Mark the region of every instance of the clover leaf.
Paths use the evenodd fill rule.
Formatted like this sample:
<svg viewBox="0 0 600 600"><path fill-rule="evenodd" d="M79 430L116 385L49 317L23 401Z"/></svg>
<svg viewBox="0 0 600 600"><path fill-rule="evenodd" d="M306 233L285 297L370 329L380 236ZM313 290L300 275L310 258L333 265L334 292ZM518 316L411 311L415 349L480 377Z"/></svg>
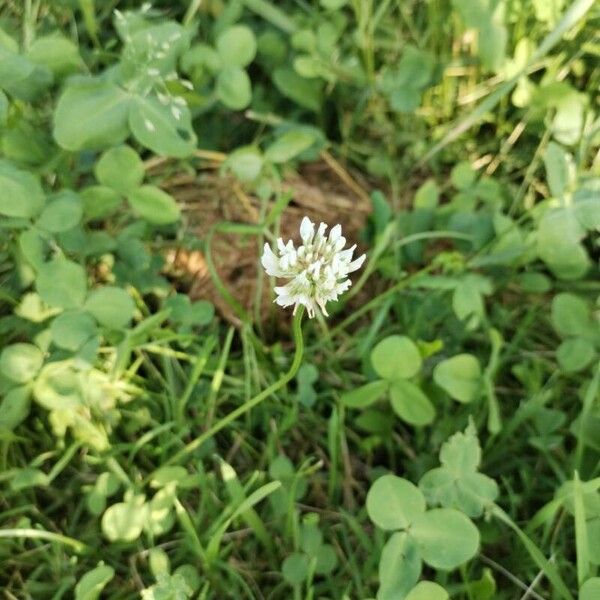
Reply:
<svg viewBox="0 0 600 600"><path fill-rule="evenodd" d="M585 301L576 295L569 293L561 293L554 297L552 304L551 317L554 328L564 341L558 347L556 356L560 367L563 371L573 373L585 369L593 359L596 353L596 349L600 342L600 328L597 322L592 319L590 309Z"/></svg>
<svg viewBox="0 0 600 600"><path fill-rule="evenodd" d="M406 600L448 600L449 596L448 592L446 590L436 583L427 581L421 581L412 589L406 598Z"/></svg>
<svg viewBox="0 0 600 600"><path fill-rule="evenodd" d="M478 395L481 389L482 379L481 368L477 359L472 355L466 353L457 355L443 361L436 366L433 373L434 381L454 399L460 402L468 403L474 400Z"/></svg>
<svg viewBox="0 0 600 600"><path fill-rule="evenodd" d="M403 598L416 584L420 575L423 562L436 569L452 570L471 559L477 552L480 540L478 529L465 514L453 508L442 508L426 509L426 498L422 491L408 480L389 474L381 477L372 484L367 496L366 507L370 520L383 530L395 531L383 548L379 567L380 589L377 598Z"/></svg>
<svg viewBox="0 0 600 600"><path fill-rule="evenodd" d="M416 584L421 574L422 568L422 561L415 540L405 532L396 532L389 538L382 551L379 566L379 588L377 596L378 600L392 600L396 598L403 598Z"/></svg>
<svg viewBox="0 0 600 600"><path fill-rule="evenodd" d="M429 471L424 475L419 483L419 487L427 499L429 504L458 509L471 517L481 516L486 505L494 501L498 494L498 489L495 481L477 471L481 461L481 450L474 425L470 423L464 433L460 432L453 435L442 447L440 454L440 460L442 466Z"/></svg>
<svg viewBox="0 0 600 600"><path fill-rule="evenodd" d="M297 383L297 397L299 402L306 407L310 407L313 406L317 398L317 394L314 389L313 384L318 381L319 373L316 367L310 363L305 363L299 369L296 377Z"/></svg>
<svg viewBox="0 0 600 600"><path fill-rule="evenodd" d="M371 361L374 369L380 379L368 383L343 395L342 400L347 406L354 408L365 408L386 395L390 398L392 408L399 417L406 422L416 426L422 426L431 423L435 416L435 409L428 397L417 385L409 380L417 375L421 369L422 359L419 349L411 339L405 336L392 335L379 342L371 352Z"/></svg>
<svg viewBox="0 0 600 600"><path fill-rule="evenodd" d="M305 516L301 526L299 538L301 551L297 551L287 556L282 565L282 573L285 580L291 585L299 585L313 572L319 575L327 575L337 566L337 556L333 547L323 542L323 535L318 525L319 521L318 514L310 513Z"/></svg>

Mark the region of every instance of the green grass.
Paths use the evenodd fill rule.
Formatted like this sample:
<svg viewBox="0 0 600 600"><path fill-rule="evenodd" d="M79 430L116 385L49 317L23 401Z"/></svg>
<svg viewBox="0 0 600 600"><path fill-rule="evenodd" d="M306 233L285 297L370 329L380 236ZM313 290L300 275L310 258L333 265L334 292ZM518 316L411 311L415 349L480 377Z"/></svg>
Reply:
<svg viewBox="0 0 600 600"><path fill-rule="evenodd" d="M0 589L6 599L261 599L419 600L417 581L435 582L426 600L597 599L600 522L598 235L600 229L599 8L590 0L568 2L347 0L155 2L149 11L133 0L87 1L8 0L0 5ZM318 160L330 166L373 210L356 240L369 256L349 292L314 320L273 305L262 315L259 292L275 283L258 269L256 303L248 310L216 270L215 238L226 234L273 245L294 199L281 183ZM257 202L255 223L219 222L200 240L193 237L166 181L174 174L198 175L209 162ZM163 272L162 250L172 246L202 249L214 289L238 320L233 326L205 300L192 303ZM394 475L384 498L373 484L383 475ZM452 483L432 488L418 482L438 481L452 468ZM480 540L467 557L461 555L467 534ZM436 568L436 550L451 568Z"/></svg>

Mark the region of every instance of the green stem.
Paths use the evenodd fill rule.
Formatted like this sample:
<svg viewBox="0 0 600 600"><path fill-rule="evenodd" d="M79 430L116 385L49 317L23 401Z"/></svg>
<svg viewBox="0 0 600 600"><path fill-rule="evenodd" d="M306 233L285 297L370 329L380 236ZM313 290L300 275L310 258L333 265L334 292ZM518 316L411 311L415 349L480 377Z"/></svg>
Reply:
<svg viewBox="0 0 600 600"><path fill-rule="evenodd" d="M183 458L198 448L204 443L229 424L255 407L284 386L294 378L301 364L304 351L304 345L301 324L304 311L304 307L300 306L294 317L293 326L293 334L295 345L295 351L291 366L285 374L267 388L255 396L245 402L216 423L209 429L189 443L181 450L168 460L162 465L168 465L179 462Z"/></svg>

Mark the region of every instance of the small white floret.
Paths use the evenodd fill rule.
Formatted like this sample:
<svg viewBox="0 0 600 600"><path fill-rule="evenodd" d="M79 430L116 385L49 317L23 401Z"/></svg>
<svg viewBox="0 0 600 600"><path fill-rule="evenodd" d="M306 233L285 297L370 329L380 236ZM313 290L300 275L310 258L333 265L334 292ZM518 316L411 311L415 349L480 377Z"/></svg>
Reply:
<svg viewBox="0 0 600 600"><path fill-rule="evenodd" d="M273 251L269 244L265 244L261 260L262 265L268 275L288 279L288 283L274 288L277 295L275 302L282 307L294 306L294 315L299 305L306 306L309 317L313 318L317 307L327 316L326 304L330 301L336 301L341 294L348 290L351 285L348 275L361 267L366 257L364 254L352 261L355 245L343 251L346 241L342 234L341 225L336 224L326 236L327 225L321 222L317 230L308 217L304 217L300 225L300 236L303 244L296 248L290 239L286 244L280 237L277 241L277 252Z"/></svg>

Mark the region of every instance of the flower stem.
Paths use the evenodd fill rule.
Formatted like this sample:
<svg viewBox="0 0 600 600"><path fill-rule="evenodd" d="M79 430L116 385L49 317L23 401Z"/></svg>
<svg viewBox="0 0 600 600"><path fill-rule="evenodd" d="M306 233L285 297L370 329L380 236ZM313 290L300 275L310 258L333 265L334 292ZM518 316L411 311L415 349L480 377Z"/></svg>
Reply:
<svg viewBox="0 0 600 600"><path fill-rule="evenodd" d="M198 448L205 442L211 438L218 432L235 420L255 407L267 398L284 386L294 378L301 364L304 351L304 345L301 324L304 311L304 307L300 306L295 314L293 324L293 336L295 344L295 351L291 365L288 371L267 388L248 400L214 424L213 426L189 443L172 457L166 461L163 465L168 465L179 462L183 458Z"/></svg>

